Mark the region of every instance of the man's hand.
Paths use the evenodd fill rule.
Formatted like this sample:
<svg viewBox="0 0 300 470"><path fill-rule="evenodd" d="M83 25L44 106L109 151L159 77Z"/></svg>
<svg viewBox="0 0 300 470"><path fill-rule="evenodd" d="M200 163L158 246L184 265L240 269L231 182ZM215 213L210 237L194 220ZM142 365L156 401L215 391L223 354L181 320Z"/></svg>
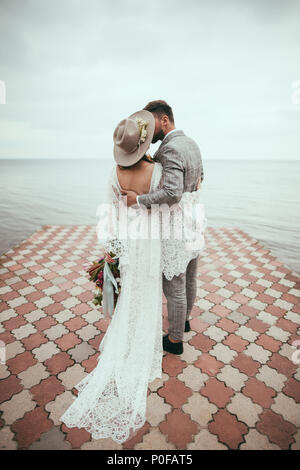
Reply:
<svg viewBox="0 0 300 470"><path fill-rule="evenodd" d="M126 190L122 190L121 194L124 196L127 196L127 201L126 199L127 206L131 206L138 203L136 198L137 194L136 192L131 190L127 191Z"/></svg>

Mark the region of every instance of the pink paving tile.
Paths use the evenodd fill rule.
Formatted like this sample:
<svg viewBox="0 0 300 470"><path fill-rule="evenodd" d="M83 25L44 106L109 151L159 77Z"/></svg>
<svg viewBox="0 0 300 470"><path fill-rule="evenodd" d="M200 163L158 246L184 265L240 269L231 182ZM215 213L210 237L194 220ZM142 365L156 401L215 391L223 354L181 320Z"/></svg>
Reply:
<svg viewBox="0 0 300 470"><path fill-rule="evenodd" d="M22 419L18 420L12 424L11 429L15 434L15 437L18 444L18 449L24 449L28 448L31 444L40 438L41 434L46 432L50 430L53 426L53 422L48 418L48 413L41 407L37 407L31 411L27 412Z"/></svg>
<svg viewBox="0 0 300 470"><path fill-rule="evenodd" d="M223 443L227 445L229 449L238 449L240 444L244 441L243 435L247 434L249 430L248 426L243 422L239 421L235 415L230 413L227 409L220 409L213 417L213 421L208 424L208 430L212 433L218 436L218 440Z"/></svg>
<svg viewBox="0 0 300 470"><path fill-rule="evenodd" d="M19 315L24 315L33 311L37 309L36 305L30 302L23 304L15 308L16 313Z"/></svg>
<svg viewBox="0 0 300 470"><path fill-rule="evenodd" d="M209 327L209 324L199 318L192 318L190 321L190 326L193 331L200 333L205 330Z"/></svg>
<svg viewBox="0 0 300 470"><path fill-rule="evenodd" d="M297 369L298 366L292 362L289 358L283 356L277 353L273 353L269 360L266 364L270 367L275 369L278 372L285 375L289 377L294 374L294 373Z"/></svg>
<svg viewBox="0 0 300 470"><path fill-rule="evenodd" d="M37 291L30 293L25 296L29 302L34 302L44 297L46 295L42 292L37 290Z"/></svg>
<svg viewBox="0 0 300 470"><path fill-rule="evenodd" d="M35 348L37 348L41 345L48 342L48 338L41 332L37 332L27 337L21 339L21 341L24 345L26 349L31 351Z"/></svg>
<svg viewBox="0 0 300 470"><path fill-rule="evenodd" d="M277 445L282 449L289 449L290 445L295 442L293 436L297 431L296 427L291 423L285 420L284 420L282 416L267 408L260 416L260 420L256 423L256 427L259 432L267 436L269 440L273 443Z"/></svg>
<svg viewBox="0 0 300 470"><path fill-rule="evenodd" d="M299 381L294 379L295 378L290 378L285 384L284 388L282 390L283 393L288 396L293 398L296 402L296 403L300 403L300 385Z"/></svg>
<svg viewBox="0 0 300 470"><path fill-rule="evenodd" d="M3 322L3 324L6 330L11 331L20 327L21 326L26 324L27 323L25 319L20 316L17 316Z"/></svg>
<svg viewBox="0 0 300 470"><path fill-rule="evenodd" d="M180 409L175 409L166 416L166 420L159 424L159 428L162 433L168 436L168 441L174 444L177 449L185 449L188 443L193 441L193 436L199 432L199 424L192 420L189 415L183 413Z"/></svg>
<svg viewBox="0 0 300 470"><path fill-rule="evenodd" d="M258 404L265 408L269 408L274 401L275 394L276 396L276 391L270 387L266 386L265 383L251 376L245 384L244 388L242 389L242 393L246 396L250 398L253 402Z"/></svg>
<svg viewBox="0 0 300 470"><path fill-rule="evenodd" d="M100 352L98 350L94 355L90 356L87 360L82 361L81 365L85 370L88 374L89 373L97 366Z"/></svg>
<svg viewBox="0 0 300 470"><path fill-rule="evenodd" d="M0 333L0 340L4 342L6 344L8 344L15 341L16 340L14 336L13 336L11 332L7 331Z"/></svg>

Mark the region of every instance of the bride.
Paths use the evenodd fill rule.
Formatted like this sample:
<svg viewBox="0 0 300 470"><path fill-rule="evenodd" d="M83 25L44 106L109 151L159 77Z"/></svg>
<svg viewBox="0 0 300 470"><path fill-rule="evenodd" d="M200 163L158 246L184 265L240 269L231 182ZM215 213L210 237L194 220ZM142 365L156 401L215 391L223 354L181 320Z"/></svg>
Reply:
<svg viewBox="0 0 300 470"><path fill-rule="evenodd" d="M170 275L170 266L167 259L161 255L168 245L168 257L172 256L170 249L172 243L168 240L162 240L161 218L153 217L155 210L148 210L142 206L127 207L121 194L123 190L133 190L138 194L146 194L163 186L163 169L161 164L152 160L146 153L153 138L155 123L152 113L142 110L121 121L114 132L114 153L117 164L113 166L108 184L109 222L109 229L104 235L102 219L98 225L98 239L106 253L106 261L111 261L108 252L114 252L119 259L121 289L116 306L109 325L100 345L100 353L96 368L75 386L79 395L59 419L69 427L85 428L96 439L111 437L117 443L126 442L145 422L148 384L162 376L162 272L167 270ZM173 244L182 261L183 251L178 252L178 241ZM190 257L200 253L190 251L186 257L186 265ZM183 199L187 201L189 193L183 193Z"/></svg>

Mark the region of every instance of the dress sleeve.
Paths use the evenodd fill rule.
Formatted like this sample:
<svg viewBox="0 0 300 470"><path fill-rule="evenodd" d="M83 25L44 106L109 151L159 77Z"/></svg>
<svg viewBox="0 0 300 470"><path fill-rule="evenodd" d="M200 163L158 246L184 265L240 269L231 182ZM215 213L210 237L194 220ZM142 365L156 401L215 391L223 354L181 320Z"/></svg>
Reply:
<svg viewBox="0 0 300 470"><path fill-rule="evenodd" d="M100 244L104 251L114 253L120 260L123 264L127 264L128 254L128 245L126 237L121 238L120 230L122 205L124 205L121 194L118 187L116 179L116 169L115 165L111 170L106 189L103 203L98 206L97 215L100 217L97 225L97 237Z"/></svg>

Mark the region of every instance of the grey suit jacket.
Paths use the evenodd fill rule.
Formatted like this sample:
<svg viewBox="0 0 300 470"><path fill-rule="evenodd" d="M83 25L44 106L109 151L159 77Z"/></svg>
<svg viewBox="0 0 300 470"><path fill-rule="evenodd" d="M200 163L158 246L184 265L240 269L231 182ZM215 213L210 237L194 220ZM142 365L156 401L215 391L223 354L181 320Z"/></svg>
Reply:
<svg viewBox="0 0 300 470"><path fill-rule="evenodd" d="M193 139L185 135L182 130L176 130L163 139L162 143L153 156L154 160L160 162L163 167L163 186L159 189L147 194L139 195L139 203L149 207L153 204L166 204L171 205L180 201L183 192L190 192L196 190L199 177L202 182L204 175L201 154L198 146Z"/></svg>

